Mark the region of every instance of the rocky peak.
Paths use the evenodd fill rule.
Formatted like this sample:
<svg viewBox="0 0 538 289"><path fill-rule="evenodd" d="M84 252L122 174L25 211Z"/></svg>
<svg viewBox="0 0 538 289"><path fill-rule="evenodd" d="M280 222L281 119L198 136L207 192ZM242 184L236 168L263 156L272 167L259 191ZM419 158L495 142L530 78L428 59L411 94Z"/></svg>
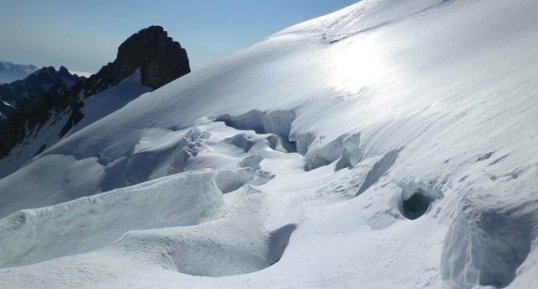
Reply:
<svg viewBox="0 0 538 289"><path fill-rule="evenodd" d="M121 44L118 50L117 57L115 61L105 66L96 74L89 78L86 91L86 95L91 95L110 86L118 83L122 80L131 75L139 68L141 73L142 84L153 88L157 88L190 72L189 60L185 49L180 44L169 37L162 27L158 26L150 26L134 34Z"/></svg>

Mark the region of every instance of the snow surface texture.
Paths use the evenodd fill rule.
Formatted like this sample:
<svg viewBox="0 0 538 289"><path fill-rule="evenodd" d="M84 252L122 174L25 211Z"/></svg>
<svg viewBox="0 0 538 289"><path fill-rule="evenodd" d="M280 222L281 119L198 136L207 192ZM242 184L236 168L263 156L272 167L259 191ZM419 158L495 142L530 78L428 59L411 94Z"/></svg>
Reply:
<svg viewBox="0 0 538 289"><path fill-rule="evenodd" d="M119 110L83 128L42 153L18 171L0 180L0 215L1 251L0 288L435 288L460 289L538 288L538 165L538 126L538 45L538 2L531 0L510 1L465 0L364 0L341 11L286 29L253 46L132 101Z"/></svg>

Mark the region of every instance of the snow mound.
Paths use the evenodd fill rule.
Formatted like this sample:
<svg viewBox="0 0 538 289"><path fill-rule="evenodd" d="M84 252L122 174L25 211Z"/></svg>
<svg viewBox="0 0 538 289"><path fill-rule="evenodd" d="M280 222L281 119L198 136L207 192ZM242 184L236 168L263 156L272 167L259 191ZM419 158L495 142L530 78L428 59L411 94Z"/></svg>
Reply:
<svg viewBox="0 0 538 289"><path fill-rule="evenodd" d="M266 211L263 207L266 198L258 191L253 191L248 188L239 192L234 197L236 202L227 207L225 217L195 226L167 228L163 229L130 232L107 250L119 251L126 255L133 255L144 260L158 264L169 270L173 270L187 275L217 277L250 273L264 269L278 262L284 253L291 237L297 226L293 224L286 224L275 229L267 230L264 224ZM138 254L139 249L147 253L143 257Z"/></svg>
<svg viewBox="0 0 538 289"><path fill-rule="evenodd" d="M214 181L214 173L210 171L201 171L176 175L130 187L76 200L46 208L23 210L0 220L0 267L16 266L34 263L56 257L92 251L112 243L128 231L142 229L196 224L211 216L218 207L222 205L222 195Z"/></svg>
<svg viewBox="0 0 538 289"><path fill-rule="evenodd" d="M246 231L236 232L241 234L241 239L223 238L220 234L230 235L230 231L219 230L214 233L206 233L202 238L200 234L185 232L160 235L158 240L152 240L152 246L159 244L166 248L166 258L171 264L170 269L189 275L216 277L251 273L264 269L278 262L283 254L288 244L290 237L296 226L291 224L270 232L250 232ZM154 238L154 234L138 233L130 233L121 241L129 244L145 242L149 239ZM250 244L245 246L246 239Z"/></svg>

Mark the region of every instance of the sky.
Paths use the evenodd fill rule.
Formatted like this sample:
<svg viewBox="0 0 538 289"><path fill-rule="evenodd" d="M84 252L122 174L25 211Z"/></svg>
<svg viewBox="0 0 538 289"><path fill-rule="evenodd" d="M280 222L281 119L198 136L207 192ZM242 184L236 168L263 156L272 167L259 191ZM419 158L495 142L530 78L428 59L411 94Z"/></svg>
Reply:
<svg viewBox="0 0 538 289"><path fill-rule="evenodd" d="M74 71L96 72L101 66L114 60L119 45L132 34L151 25L162 25L171 37L187 49L192 69L196 70L219 58L257 42L278 31L294 24L332 12L357 2L357 0L164 0L105 0L82 1L64 0L0 0L0 61L4 61L41 66L65 66Z"/></svg>

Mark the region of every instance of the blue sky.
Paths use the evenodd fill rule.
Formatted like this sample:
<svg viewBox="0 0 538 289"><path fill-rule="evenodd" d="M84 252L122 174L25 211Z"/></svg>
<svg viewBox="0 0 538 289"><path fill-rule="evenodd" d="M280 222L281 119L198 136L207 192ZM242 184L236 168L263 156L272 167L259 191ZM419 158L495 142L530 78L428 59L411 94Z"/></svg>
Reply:
<svg viewBox="0 0 538 289"><path fill-rule="evenodd" d="M145 27L152 25L162 25L170 35L187 49L193 70L197 69L218 58L254 43L273 33L296 23L329 13L357 2L357 0L169 0L160 1L124 0L100 0L90 1L56 0L0 0L0 61L9 61L25 64L65 66L73 70L95 72L103 65L115 58L117 47L130 35Z"/></svg>

